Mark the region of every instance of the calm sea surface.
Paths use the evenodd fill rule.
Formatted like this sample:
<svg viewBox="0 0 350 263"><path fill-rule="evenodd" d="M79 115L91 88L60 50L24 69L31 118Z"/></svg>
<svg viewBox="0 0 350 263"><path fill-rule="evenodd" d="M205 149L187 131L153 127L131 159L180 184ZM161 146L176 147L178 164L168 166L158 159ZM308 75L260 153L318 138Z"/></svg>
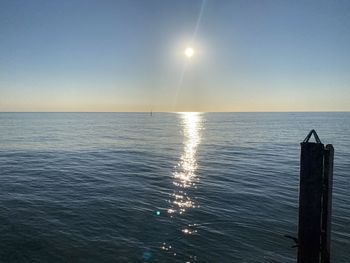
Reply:
<svg viewBox="0 0 350 263"><path fill-rule="evenodd" d="M315 128L324 144L332 143L335 149L332 239L332 257L334 263L349 263L350 257L350 113L206 113L202 114L184 113L120 113L0 113L0 262L205 262L209 263L256 262L295 262L296 251L291 240L287 239L282 235L297 235L298 192L300 143L311 129Z"/></svg>

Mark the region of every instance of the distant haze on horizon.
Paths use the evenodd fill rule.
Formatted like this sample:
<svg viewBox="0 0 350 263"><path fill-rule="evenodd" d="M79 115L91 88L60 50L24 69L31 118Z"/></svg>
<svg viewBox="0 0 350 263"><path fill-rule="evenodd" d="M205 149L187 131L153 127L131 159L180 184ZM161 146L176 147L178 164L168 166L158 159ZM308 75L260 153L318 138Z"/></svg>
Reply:
<svg viewBox="0 0 350 263"><path fill-rule="evenodd" d="M0 111L86 111L90 112L139 111L330 111L350 111L350 1L219 1L215 0L181 1L143 1L123 0L113 1L71 0L53 1L35 0L31 1L5 0L0 2ZM188 47L194 48L194 55L190 58L185 57L184 50Z"/></svg>

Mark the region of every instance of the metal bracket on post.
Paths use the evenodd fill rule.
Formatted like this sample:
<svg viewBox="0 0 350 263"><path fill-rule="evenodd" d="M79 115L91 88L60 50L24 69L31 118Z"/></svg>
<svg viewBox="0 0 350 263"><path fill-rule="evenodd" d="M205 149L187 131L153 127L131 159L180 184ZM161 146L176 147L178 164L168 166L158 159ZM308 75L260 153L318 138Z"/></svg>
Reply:
<svg viewBox="0 0 350 263"><path fill-rule="evenodd" d="M313 130L315 129L311 130L304 140L303 143L308 143L312 135L314 135L314 136L316 143L322 144L320 143L322 143L317 134L315 130Z"/></svg>
<svg viewBox="0 0 350 263"><path fill-rule="evenodd" d="M325 148L314 129L312 129L305 139L301 144L300 171L299 206L298 243L298 263L330 263L330 236L331 214L332 190L333 164L334 149L332 145L327 145ZM312 135L314 134L315 142L308 142Z"/></svg>

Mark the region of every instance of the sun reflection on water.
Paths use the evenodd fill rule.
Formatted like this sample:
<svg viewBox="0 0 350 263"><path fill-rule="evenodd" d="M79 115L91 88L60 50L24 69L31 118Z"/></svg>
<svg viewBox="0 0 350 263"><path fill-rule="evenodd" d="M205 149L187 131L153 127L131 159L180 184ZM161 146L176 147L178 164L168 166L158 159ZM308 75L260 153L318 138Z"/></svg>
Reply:
<svg viewBox="0 0 350 263"><path fill-rule="evenodd" d="M181 122L184 139L183 146L184 144L183 152L180 158L179 162L175 168L173 174L174 179L173 183L177 188L175 192L172 197L172 204L168 211L169 214L176 213L182 214L189 208L193 208L197 206L190 195L189 195L187 190L197 188L196 184L199 180L196 174L197 166L197 161L196 157L197 149L201 139L202 118L201 113L187 112L185 113L181 113Z"/></svg>
<svg viewBox="0 0 350 263"><path fill-rule="evenodd" d="M173 177L174 191L170 196L168 212L169 217L174 221L172 223L178 231L179 236L173 236L161 245L161 250L175 257L184 257L186 258L185 262L192 262L197 261L197 256L192 254L188 255L183 254L183 250L178 250L175 240L181 239L181 237L197 235L197 222L191 222L191 214L185 212L190 209L199 208L199 205L195 202L196 198L195 194L199 180L197 173L198 164L197 163L197 153L198 147L201 141L201 135L203 127L203 115L200 113L185 112L187 113L180 113L180 117L183 137L183 149L178 163L174 168L172 175Z"/></svg>

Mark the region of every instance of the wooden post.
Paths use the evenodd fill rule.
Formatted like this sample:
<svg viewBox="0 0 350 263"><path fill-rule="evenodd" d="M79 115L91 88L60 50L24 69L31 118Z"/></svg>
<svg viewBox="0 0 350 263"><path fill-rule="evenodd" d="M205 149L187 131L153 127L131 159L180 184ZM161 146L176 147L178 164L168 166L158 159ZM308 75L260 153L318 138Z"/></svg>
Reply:
<svg viewBox="0 0 350 263"><path fill-rule="evenodd" d="M310 143L309 141L301 143L300 175L299 206L299 217L298 240L299 245L298 254L298 263L319 263L320 241L321 209L322 182L324 145L321 143Z"/></svg>
<svg viewBox="0 0 350 263"><path fill-rule="evenodd" d="M334 149L331 144L327 145L325 150L324 165L324 183L322 206L322 221L321 232L322 230L321 237L321 263L330 263L330 252L331 230L331 221L332 199L333 175L333 171Z"/></svg>
<svg viewBox="0 0 350 263"><path fill-rule="evenodd" d="M332 176L333 160L333 149L332 145L327 145L326 149L319 139L316 132L313 129L301 144L300 173L299 209L298 244L298 263L329 263L330 247L330 234L331 212ZM311 135L314 135L316 142L309 142Z"/></svg>

